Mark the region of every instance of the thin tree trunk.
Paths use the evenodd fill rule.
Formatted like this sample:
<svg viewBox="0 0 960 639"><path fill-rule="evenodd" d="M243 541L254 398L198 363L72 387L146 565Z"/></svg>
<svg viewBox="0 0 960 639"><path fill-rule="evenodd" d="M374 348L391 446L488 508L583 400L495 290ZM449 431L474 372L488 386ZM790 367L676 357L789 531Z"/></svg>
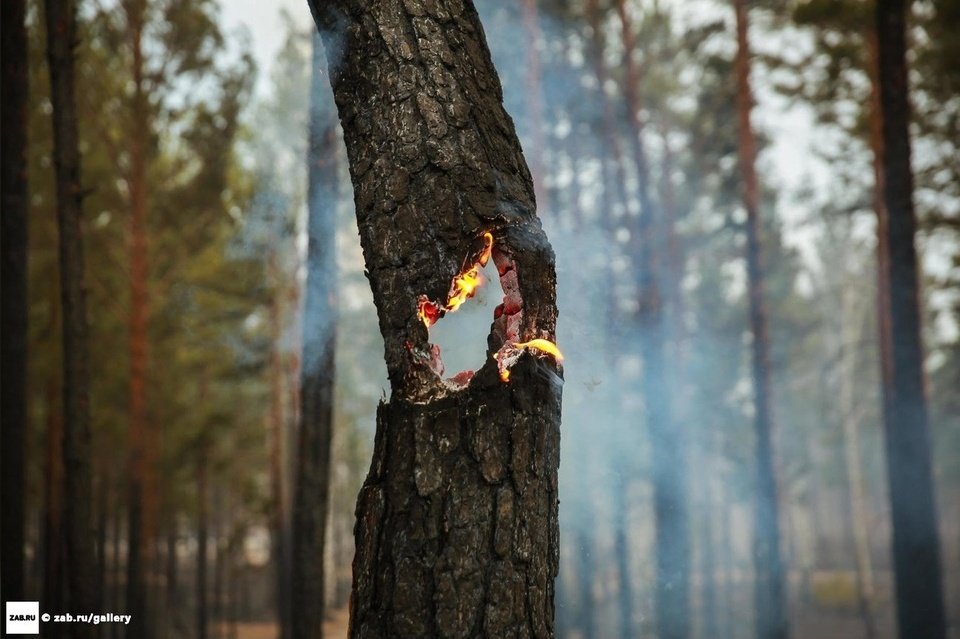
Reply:
<svg viewBox="0 0 960 639"><path fill-rule="evenodd" d="M106 599L106 578L107 564L106 555L108 516L110 485L107 472L104 464L99 464L101 468L98 484L98 496L96 504L96 573L95 577L96 583L95 598L97 609L105 609Z"/></svg>
<svg viewBox="0 0 960 639"><path fill-rule="evenodd" d="M733 505L728 492L720 488L718 499L720 514L719 526L721 531L719 543L723 578L722 598L723 620L721 632L717 635L722 639L729 639L738 636L737 618L736 613L737 608L736 604L737 586L734 579L734 573L735 565L731 540L731 527L730 510Z"/></svg>
<svg viewBox="0 0 960 639"><path fill-rule="evenodd" d="M624 215L629 215L630 204L626 186L625 162L618 134L617 119L610 99L606 92L609 75L605 59L605 43L602 18L598 0L587 0L586 9L587 18L591 28L590 55L594 76L598 85L598 96L600 101L602 134L600 164L603 186L601 193L601 222L608 235L611 247L615 247L617 224L615 216L615 205L618 201L622 206ZM604 350L611 353L618 352L612 345L623 343L622 316L619 307L619 296L614 286L607 286L606 333L612 346ZM609 260L609 276L611 282L616 281L617 274L613 270L613 260Z"/></svg>
<svg viewBox="0 0 960 639"><path fill-rule="evenodd" d="M697 475L694 479L701 492L700 497L702 517L701 531L701 602L702 636L711 638L720 637L719 604L717 594L716 572L717 568L715 553L716 537L714 533L715 511L714 487L716 475L710 451L705 444L700 448L699 461L690 469Z"/></svg>
<svg viewBox="0 0 960 639"><path fill-rule="evenodd" d="M203 447L198 453L196 472L198 509L197 513L196 602L197 618L196 635L197 639L206 639L208 626L207 617L207 572L208 514L207 510L208 476L208 464L206 447Z"/></svg>
<svg viewBox="0 0 960 639"><path fill-rule="evenodd" d="M24 600L25 486L25 460L27 352L27 290L28 204L26 151L27 145L28 56L24 0L5 0L0 7L0 28L2 32L2 60L0 82L3 88L0 98L0 166L2 219L0 237L0 271L2 275L3 304L0 325L0 373L3 381L0 393L0 421L2 425L2 482L0 486L0 507L3 513L0 524L0 562L3 566L0 586L5 600Z"/></svg>
<svg viewBox="0 0 960 639"><path fill-rule="evenodd" d="M93 610L95 606L95 571L94 542L96 538L92 516L92 453L89 412L87 340L87 322L83 281L84 267L81 230L82 198L80 187L80 165L74 83L74 51L76 44L76 9L72 0L46 0L45 10L51 93L58 217L60 282L62 304L64 428L63 432L64 510L63 528L65 535L64 571L66 578L65 604L71 609L79 611ZM67 629L67 635L75 637L93 637L98 634L94 625L74 624Z"/></svg>
<svg viewBox="0 0 960 639"><path fill-rule="evenodd" d="M284 373L281 348L282 326L280 294L275 290L269 306L269 322L271 341L270 379L271 401L268 422L271 501L272 506L271 521L272 553L275 564L275 600L281 639L288 639L290 635L290 619L291 605L288 588L290 562L287 540L287 521L284 458L285 445L284 396L283 381ZM275 284L279 282L280 276L274 253L268 259L268 271Z"/></svg>
<svg viewBox="0 0 960 639"><path fill-rule="evenodd" d="M130 173L127 179L130 196L130 325L129 342L130 356L129 401L131 472L129 511L129 544L127 568L127 608L132 617L128 630L131 637L146 637L152 635L148 619L146 577L147 558L155 522L155 490L153 479L153 445L147 414L146 384L148 351L147 178L147 100L144 89L144 69L143 40L145 0L132 0L123 4L127 22L127 31L133 52L133 84L132 113L135 125L130 140Z"/></svg>
<svg viewBox="0 0 960 639"><path fill-rule="evenodd" d="M63 556L64 538L62 517L63 507L63 498L62 493L64 484L62 451L63 429L63 421L56 395L62 395L57 384L51 383L47 393L47 420L44 498L45 506L43 540L44 548L42 600L46 609L58 611L64 609L63 588ZM52 624L44 629L46 635L54 639L62 636L62 625Z"/></svg>
<svg viewBox="0 0 960 639"><path fill-rule="evenodd" d="M597 635L597 627L596 618L597 608L594 596L594 589L596 576L594 555L596 551L592 537L586 528L588 520L585 512L579 527L579 534L572 540L577 558L577 582L579 586L579 602L577 626L583 639L595 639ZM586 504L582 508L587 509Z"/></svg>
<svg viewBox="0 0 960 639"><path fill-rule="evenodd" d="M175 510L169 514L167 528L166 551L166 577L165 581L166 589L166 600L168 613L172 615L178 612L180 608L179 600L177 543L179 534L177 516Z"/></svg>
<svg viewBox="0 0 960 639"><path fill-rule="evenodd" d="M877 636L872 607L874 592L873 570L870 555L869 525L861 455L859 429L860 416L855 405L855 381L857 373L856 353L861 336L858 330L850 330L857 325L853 312L850 292L844 291L841 301L841 333L839 401L842 418L843 443L846 469L851 531L854 545L857 573L858 607L864 626L865 639L873 639Z"/></svg>
<svg viewBox="0 0 960 639"><path fill-rule="evenodd" d="M223 522L222 491L219 485L215 485L212 494L213 505L212 521L214 548L214 569L212 589L211 618L214 624L214 637L220 638L224 629L223 600L224 573Z"/></svg>
<svg viewBox="0 0 960 639"><path fill-rule="evenodd" d="M526 82L529 107L528 115L532 146L526 156L531 157L530 169L533 180L536 199L540 211L550 211L555 217L556 213L552 211L544 183L544 178L546 174L545 159L547 152L544 127L543 91L541 75L541 61L538 49L542 38L538 15L537 0L521 0L522 21L526 40Z"/></svg>
<svg viewBox="0 0 960 639"><path fill-rule="evenodd" d="M335 368L336 284L337 268L335 250L337 193L336 124L333 101L324 89L322 44L318 33L313 36L308 165L308 250L302 362L300 423L293 531L292 592L295 614L291 621L292 639L318 639L323 636L324 570L326 531L328 516Z"/></svg>
<svg viewBox="0 0 960 639"><path fill-rule="evenodd" d="M554 340L556 316L554 257L535 213L533 185L512 124L502 105L502 93L473 3L387 0L381 3L311 2L326 45L335 43L342 56L330 72L350 161L360 235L383 338L392 399L379 405L373 462L358 504L350 636L480 637L515 633L552 638L554 580L558 569L557 471L559 460L560 380L552 355L516 344L533 339ZM460 386L440 379L425 323L417 316L422 297L443 302L462 266L481 262L489 245L509 302L497 308L486 360L470 381ZM502 382L499 372L509 372L509 382Z"/></svg>
<svg viewBox="0 0 960 639"><path fill-rule="evenodd" d="M879 49L879 78L883 149L883 190L888 222L882 241L890 259L882 278L890 297L890 324L892 364L890 389L892 397L885 404L884 428L886 441L888 482L892 508L893 552L899 633L901 637L915 639L942 639L946 634L939 539L933 480L927 407L925 398L919 291L919 265L915 246L916 220L913 205L913 182L909 133L909 90L906 57L906 6L904 0L877 0L876 26Z"/></svg>
<svg viewBox="0 0 960 639"><path fill-rule="evenodd" d="M617 0L617 9L621 24L625 66L624 95L627 106L631 149L637 173L640 213L631 231L631 245L635 253L639 304L637 316L641 354L644 369L642 390L647 416L652 455L655 527L656 581L655 602L658 634L661 639L684 639L690 635L689 581L690 563L690 541L684 446L680 424L672 418L673 391L664 346L667 336L661 288L664 280L656 251L657 214L650 192L649 163L642 137L643 125L641 118L640 73L634 57L635 42L631 19L625 0Z"/></svg>
<svg viewBox="0 0 960 639"><path fill-rule="evenodd" d="M764 276L761 253L760 191L755 165L756 145L751 122L753 99L750 81L750 52L749 48L747 4L745 0L734 0L738 46L736 60L739 162L742 181L743 201L747 216L747 271L750 325L752 337L752 371L755 411L757 492L754 521L754 566L755 570L754 597L757 636L761 639L785 639L788 635L784 568L780 549L778 500L771 439L773 427L770 404L768 323L764 297Z"/></svg>
<svg viewBox="0 0 960 639"><path fill-rule="evenodd" d="M120 549L122 521L122 497L118 486L114 489L114 506L112 514L112 564L110 568L111 581L109 591L110 595L109 602L113 610L120 610L122 605L120 584L123 571L123 562ZM117 639L120 635L121 630L118 624L110 624L110 639Z"/></svg>

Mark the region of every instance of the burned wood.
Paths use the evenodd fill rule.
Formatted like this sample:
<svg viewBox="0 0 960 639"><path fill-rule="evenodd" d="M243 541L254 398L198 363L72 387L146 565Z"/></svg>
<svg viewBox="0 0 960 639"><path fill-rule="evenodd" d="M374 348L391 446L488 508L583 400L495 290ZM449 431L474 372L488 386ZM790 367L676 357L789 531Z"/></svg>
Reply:
<svg viewBox="0 0 960 639"><path fill-rule="evenodd" d="M553 253L537 217L533 184L512 123L502 105L502 92L474 7L458 0L393 0L373 5L357 2L310 2L327 49L331 78L349 158L360 237L384 343L393 397L379 407L374 460L358 501L351 625L351 637L408 636L424 637L553 636L553 582L558 568L557 482L561 381L553 359L529 352L519 355L508 385L501 382L493 356L506 341L555 340L556 288ZM493 236L493 257L503 278L509 272L512 305L519 306L515 326L490 332L486 362L472 377L445 384L421 309L421 301L448 300L452 282L477 255L478 241L486 232Z"/></svg>

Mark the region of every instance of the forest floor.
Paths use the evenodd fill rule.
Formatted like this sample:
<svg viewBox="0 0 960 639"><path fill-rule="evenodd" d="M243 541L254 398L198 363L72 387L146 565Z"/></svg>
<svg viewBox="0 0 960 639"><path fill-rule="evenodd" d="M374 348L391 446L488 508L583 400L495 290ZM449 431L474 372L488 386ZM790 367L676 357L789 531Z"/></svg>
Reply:
<svg viewBox="0 0 960 639"><path fill-rule="evenodd" d="M238 623L236 639L276 639L278 635L278 628L276 624L271 622ZM329 639L346 639L348 627L348 607L343 607L342 609L334 610L324 622L324 638Z"/></svg>

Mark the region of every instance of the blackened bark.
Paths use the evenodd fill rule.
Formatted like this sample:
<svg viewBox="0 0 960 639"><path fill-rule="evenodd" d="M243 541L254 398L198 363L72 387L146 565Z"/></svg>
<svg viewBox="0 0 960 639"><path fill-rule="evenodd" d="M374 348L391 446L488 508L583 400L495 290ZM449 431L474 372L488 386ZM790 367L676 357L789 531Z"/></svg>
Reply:
<svg viewBox="0 0 960 639"><path fill-rule="evenodd" d="M750 54L748 38L747 0L734 0L738 48L735 63L737 83L738 146L743 202L747 217L746 227L747 241L746 249L750 328L752 335L752 377L754 389L756 449L756 499L754 521L754 599L757 637L761 639L784 639L789 635L785 595L784 570L780 551L778 502L771 437L773 427L770 404L768 323L764 297L764 274L761 256L761 230L759 185L755 166L756 144L751 122L753 99L750 82Z"/></svg>
<svg viewBox="0 0 960 639"><path fill-rule="evenodd" d="M513 291L511 325L504 328L504 308L488 339L488 358L506 341L554 338L556 318L554 256L535 213L533 185L511 120L502 107L502 93L474 6L457 0L390 0L373 4L346 0L339 2L310 2L329 55L330 73L349 158L362 246L379 319L393 397L379 406L374 458L358 502L350 636L355 637L404 637L553 636L553 593L558 564L557 480L561 381L551 357L524 353L513 367L509 383L500 382L495 362L488 359L464 387L447 384L425 363L430 349L427 330L417 315L419 295L443 300L465 260L477 256L477 241L485 231L494 235L493 257L505 287Z"/></svg>
<svg viewBox="0 0 960 639"><path fill-rule="evenodd" d="M58 218L60 283L62 305L64 426L62 447L64 478L64 516L66 596L65 603L71 609L81 611L94 610L96 593L94 547L95 532L90 506L93 502L87 361L87 324L83 279L84 265L82 252L80 166L74 84L74 52L76 44L76 8L73 0L47 0L45 4L48 58L50 75ZM72 624L67 632L72 637L98 637L95 625Z"/></svg>
<svg viewBox="0 0 960 639"><path fill-rule="evenodd" d="M909 133L909 111L905 29L906 9L904 0L878 0L876 7L876 24L879 52L879 80L882 129L883 192L888 224L881 241L889 259L883 276L889 296L892 367L889 401L885 401L885 426L888 484L892 507L893 549L899 634L914 639L942 639L946 634L939 541L931 464L930 439L925 395L918 283L918 260L915 246L916 220L913 205L913 182Z"/></svg>
<svg viewBox="0 0 960 639"><path fill-rule="evenodd" d="M301 385L301 402L297 472L293 518L292 581L293 614L291 620L291 639L318 639L323 636L324 568L324 547L329 506L329 489L335 370L334 360L337 268L335 250L337 191L337 141L334 105L325 88L323 52L319 34L314 34L311 79L308 161L308 246Z"/></svg>
<svg viewBox="0 0 960 639"><path fill-rule="evenodd" d="M690 635L690 539L683 431L672 410L673 391L664 350L668 335L665 318L662 290L664 281L661 256L657 255L657 223L660 216L650 192L650 168L643 137L643 123L641 119L640 72L634 56L636 43L628 8L624 0L617 0L617 11L621 22L625 72L623 89L627 107L627 119L630 129L629 141L637 173L640 212L631 229L631 247L634 253L638 301L637 323L643 368L642 389L651 444L655 524L656 581L655 602L658 634L661 639L684 639ZM623 628L623 636L633 635L630 628Z"/></svg>
<svg viewBox="0 0 960 639"><path fill-rule="evenodd" d="M27 76L28 58L24 0L9 0L0 4L0 28L2 32L2 56L0 76L3 89L0 98L0 166L2 221L0 248L3 300L0 324L0 373L2 384L0 391L0 421L2 425L2 487L0 529L0 562L3 566L1 588L5 600L23 600L24 594L25 464L27 327L27 239L28 215L26 149L28 81Z"/></svg>

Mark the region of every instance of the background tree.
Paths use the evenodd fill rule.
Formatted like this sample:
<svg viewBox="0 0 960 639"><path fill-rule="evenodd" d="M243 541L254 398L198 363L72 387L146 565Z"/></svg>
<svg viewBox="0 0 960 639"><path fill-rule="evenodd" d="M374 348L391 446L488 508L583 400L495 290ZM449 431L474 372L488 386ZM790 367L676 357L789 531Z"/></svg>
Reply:
<svg viewBox="0 0 960 639"><path fill-rule="evenodd" d="M0 163L2 170L2 232L0 236L0 253L2 261L2 286L4 298L0 344L3 383L2 396L2 508L4 512L1 537L3 571L1 587L7 600L18 600L24 597L25 488L26 392L27 342L27 251L28 205L26 161L28 97L26 3L22 0L2 4L2 86L2 159Z"/></svg>
<svg viewBox="0 0 960 639"><path fill-rule="evenodd" d="M75 101L74 50L76 46L76 7L72 1L51 0L45 4L46 29L51 93L58 221L60 286L62 315L64 416L62 437L63 477L63 527L65 543L66 606L76 610L94 610L96 603L93 540L90 411L88 384L88 334L84 286L83 240L81 227L82 205L80 158ZM93 625L82 624L68 630L70 636L95 637L97 628Z"/></svg>
<svg viewBox="0 0 960 639"><path fill-rule="evenodd" d="M753 96L750 83L750 64L748 4L741 0L734 1L738 45L736 63L739 156L744 207L746 211L747 264L752 342L752 377L755 401L757 484L756 510L754 522L755 604L757 633L759 637L780 639L787 637L787 615L785 603L785 579L780 550L779 513L776 476L774 469L772 442L773 425L770 404L770 365L768 349L768 329L762 256L762 232L760 224L760 193L755 165L756 147L751 121Z"/></svg>
<svg viewBox="0 0 960 639"><path fill-rule="evenodd" d="M336 259L335 247L337 188L337 132L332 100L323 77L324 58L319 34L314 33L312 40L308 166L308 243L302 367L300 391L303 404L300 411L299 440L293 523L292 587L293 599L292 638L311 639L323 636L322 626L324 597L325 567L324 546L328 521L335 377Z"/></svg>
<svg viewBox="0 0 960 639"><path fill-rule="evenodd" d="M890 296L891 397L885 404L884 422L887 445L888 483L892 508L894 561L896 581L898 626L901 637L945 637L946 629L943 601L939 538L932 475L919 314L918 269L915 245L916 220L913 208L913 185L909 128L908 80L906 58L906 5L901 1L877 0L876 13L881 117L883 138L883 192L888 224L880 240L890 261L882 277Z"/></svg>

